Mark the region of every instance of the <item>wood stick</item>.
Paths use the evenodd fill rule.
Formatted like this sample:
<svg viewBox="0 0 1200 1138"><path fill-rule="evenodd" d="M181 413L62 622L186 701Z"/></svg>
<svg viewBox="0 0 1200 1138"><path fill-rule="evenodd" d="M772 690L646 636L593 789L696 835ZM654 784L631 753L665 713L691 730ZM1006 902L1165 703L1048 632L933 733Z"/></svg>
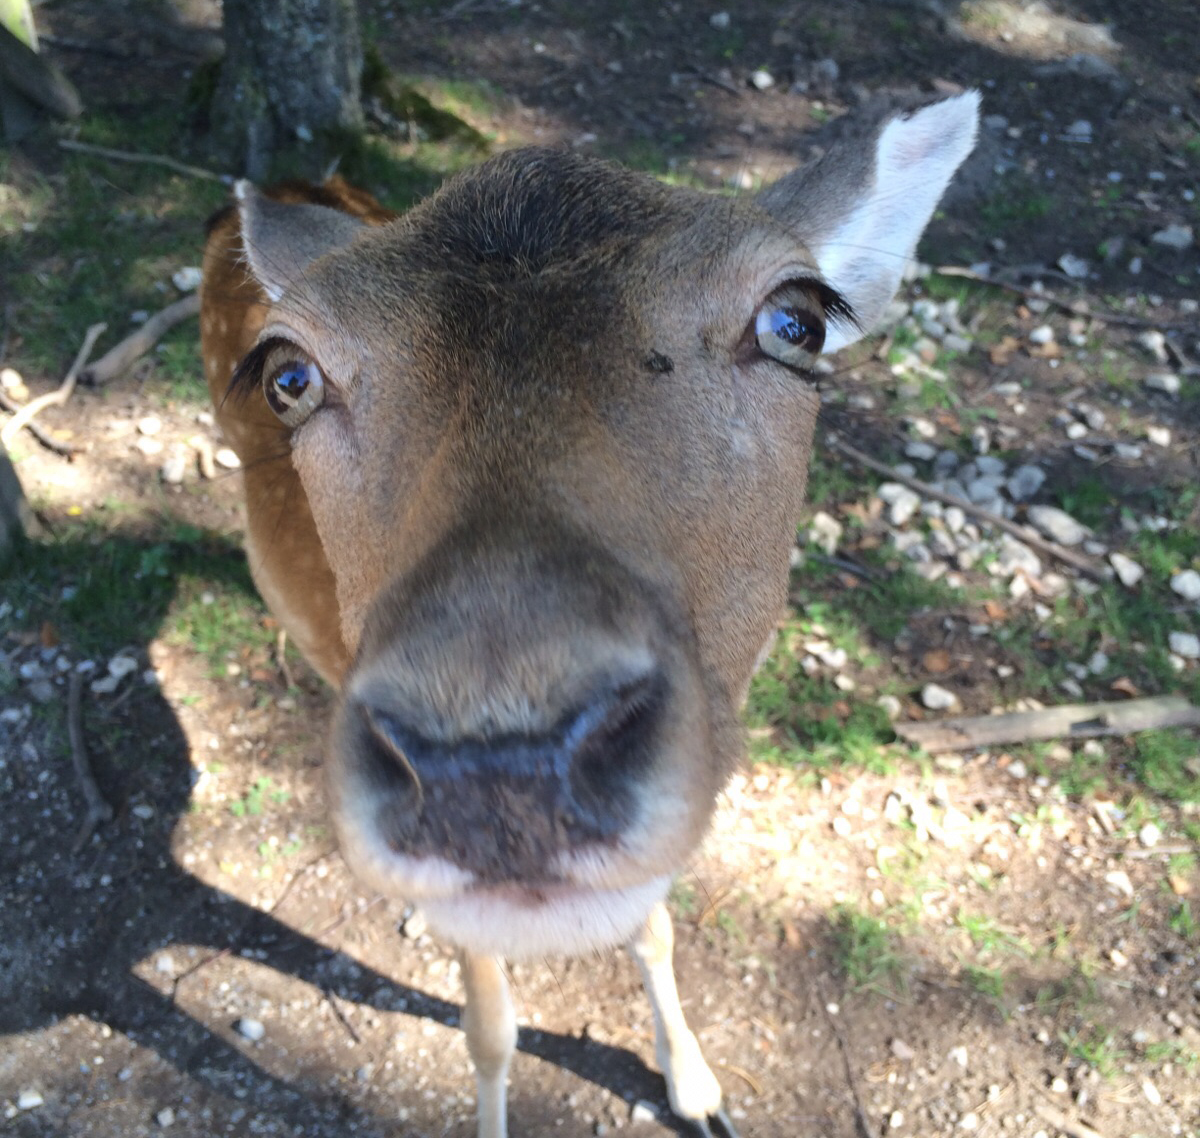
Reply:
<svg viewBox="0 0 1200 1138"><path fill-rule="evenodd" d="M34 399L20 409L0 432L0 445L8 447L19 431L47 406L63 405L73 392L79 373L85 364L97 339L108 328L106 323L98 323L89 327L78 353L60 387L56 390Z"/></svg>
<svg viewBox="0 0 1200 1138"><path fill-rule="evenodd" d="M1037 740L1122 735L1168 727L1200 727L1200 709L1178 696L1163 696L1142 699L1063 705L1030 712L1016 712L974 717L953 717L934 721L894 723L893 727L899 737L930 752L954 751Z"/></svg>
<svg viewBox="0 0 1200 1138"><path fill-rule="evenodd" d="M832 446L863 466L883 474L925 496L956 507L1012 535L1031 547L1068 565L1089 578L1103 583L1108 580L1104 573L1085 557L1042 537L1028 527L1022 526L967 500L948 493L918 479L901 473L884 463L873 458L835 436L829 441Z"/></svg>
<svg viewBox="0 0 1200 1138"><path fill-rule="evenodd" d="M37 441L47 448L65 457L69 458L83 450L82 446L58 440L51 435L37 422L32 421L25 424L27 428ZM22 409L22 405L14 401L4 392L0 389L0 409L10 414L16 414Z"/></svg>
<svg viewBox="0 0 1200 1138"><path fill-rule="evenodd" d="M932 268L937 275L960 278L1013 293L1027 299L1042 300L1074 316L1093 319L1106 323L1130 327L1185 331L1196 327L1196 323L1160 321L1148 318L1104 311L1094 311L1084 304L1062 300L1050 294L997 279L993 276L985 276L965 267L946 265Z"/></svg>
<svg viewBox="0 0 1200 1138"><path fill-rule="evenodd" d="M200 298L198 292L188 295L170 305L145 321L142 326L111 349L103 356L80 373L79 381L88 386L100 386L124 374L142 355L151 350L168 330L184 320L197 315L200 309Z"/></svg>
<svg viewBox="0 0 1200 1138"><path fill-rule="evenodd" d="M68 139L60 139L58 144L61 148L75 152L93 155L111 160L139 164L159 165L189 176L218 181L226 185L232 185L234 179L228 175L219 174L209 170L180 162L167 156L126 151L88 144Z"/></svg>
<svg viewBox="0 0 1200 1138"><path fill-rule="evenodd" d="M113 809L101 793L92 772L87 752L82 722L82 697L83 675L74 669L71 674L68 698L68 728L74 769L85 799L86 815L73 847L73 853L78 853L86 844L98 825L105 824L113 819Z"/></svg>
<svg viewBox="0 0 1200 1138"><path fill-rule="evenodd" d="M1060 1131L1069 1138L1103 1138L1102 1134L1080 1120L1073 1118L1057 1108L1045 1103L1034 1103L1034 1110L1040 1117L1054 1128Z"/></svg>

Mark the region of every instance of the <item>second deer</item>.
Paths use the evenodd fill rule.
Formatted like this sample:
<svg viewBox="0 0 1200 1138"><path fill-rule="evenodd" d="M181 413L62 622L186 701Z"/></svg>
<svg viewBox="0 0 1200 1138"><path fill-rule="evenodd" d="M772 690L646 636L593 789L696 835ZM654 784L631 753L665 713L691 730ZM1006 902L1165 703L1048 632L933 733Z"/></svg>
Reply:
<svg viewBox="0 0 1200 1138"><path fill-rule="evenodd" d="M517 1027L502 960L630 944L654 1010L657 1055L673 1111L705 1134L733 1132L717 1081L684 1019L672 971L672 925L662 899L706 832L718 794L743 755L739 709L781 613L819 403L812 372L817 356L853 342L881 315L948 181L974 145L979 96L970 93L866 125L855 137L753 197L713 197L560 150L513 150L456 177L400 218L343 184L261 191L245 183L207 244L201 318L205 370L222 429L244 463L250 564L263 596L303 653L340 694L327 757L329 803L347 863L371 888L418 903L433 930L459 948L467 996L463 1024L478 1077L479 1138L506 1134L506 1083Z"/></svg>

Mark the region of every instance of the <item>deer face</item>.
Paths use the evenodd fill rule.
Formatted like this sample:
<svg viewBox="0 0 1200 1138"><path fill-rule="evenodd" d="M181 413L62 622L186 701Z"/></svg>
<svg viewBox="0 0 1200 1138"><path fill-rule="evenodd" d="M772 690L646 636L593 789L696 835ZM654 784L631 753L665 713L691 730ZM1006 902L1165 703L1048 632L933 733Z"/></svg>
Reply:
<svg viewBox="0 0 1200 1138"><path fill-rule="evenodd" d="M280 454L273 479L256 465L247 470L252 562L265 594L341 691L328 762L331 805L346 859L375 888L419 901L437 930L472 952L514 955L581 950L628 939L695 847L741 750L736 712L781 610L818 404L810 368L821 349L849 342L889 301L916 238L973 136L976 100L968 95L885 125L854 161L795 175L756 199L712 199L559 151L514 151L459 177L401 219L375 227L323 208L282 204L243 187L240 226L252 275L271 303L222 412L249 453Z"/></svg>

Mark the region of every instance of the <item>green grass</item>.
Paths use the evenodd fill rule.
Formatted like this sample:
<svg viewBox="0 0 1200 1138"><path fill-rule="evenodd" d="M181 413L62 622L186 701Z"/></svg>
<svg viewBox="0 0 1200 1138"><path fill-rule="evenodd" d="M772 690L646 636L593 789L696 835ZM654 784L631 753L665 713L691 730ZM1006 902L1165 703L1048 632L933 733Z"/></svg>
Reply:
<svg viewBox="0 0 1200 1138"><path fill-rule="evenodd" d="M1174 933L1186 941L1191 942L1195 941L1198 925L1189 902L1185 900L1177 904L1172 911L1168 919L1169 926Z"/></svg>
<svg viewBox="0 0 1200 1138"><path fill-rule="evenodd" d="M1085 1031L1073 1030L1061 1034L1060 1039L1068 1055L1090 1066L1104 1079L1111 1079L1120 1073L1121 1066L1130 1057L1127 1050L1120 1046L1115 1033L1094 1025Z"/></svg>
<svg viewBox="0 0 1200 1138"><path fill-rule="evenodd" d="M210 575L184 572L177 577L177 596L166 621L164 631L169 642L187 647L205 658L214 677L226 674L227 663L240 661L256 649L267 650L274 642L275 634L264 622L266 610L247 575L239 580L221 582L213 580Z"/></svg>
<svg viewBox="0 0 1200 1138"><path fill-rule="evenodd" d="M1171 1064L1181 1067L1190 1074L1196 1073L1200 1068L1200 1056L1184 1044L1173 1040L1148 1043L1143 1046L1142 1057L1146 1062L1156 1065Z"/></svg>
<svg viewBox="0 0 1200 1138"><path fill-rule="evenodd" d="M834 945L838 965L851 987L857 990L869 990L890 999L900 998L905 991L906 968L898 949L895 935L882 919L861 912L851 905L843 904L834 909Z"/></svg>
<svg viewBox="0 0 1200 1138"><path fill-rule="evenodd" d="M261 777L255 782L242 798L234 801L229 806L230 813L237 817L254 816L261 815L268 804L278 805L286 802L290 797L290 792L282 789L272 789L272 780L268 777Z"/></svg>
<svg viewBox="0 0 1200 1138"><path fill-rule="evenodd" d="M1033 955L1034 950L1026 938L1002 929L992 917L960 912L956 918L956 923L967 933L976 949L983 954L1002 952L1028 957Z"/></svg>
<svg viewBox="0 0 1200 1138"><path fill-rule="evenodd" d="M1005 976L999 968L992 969L972 964L966 964L963 969L963 979L970 989L999 1005L1002 1005L1005 991Z"/></svg>

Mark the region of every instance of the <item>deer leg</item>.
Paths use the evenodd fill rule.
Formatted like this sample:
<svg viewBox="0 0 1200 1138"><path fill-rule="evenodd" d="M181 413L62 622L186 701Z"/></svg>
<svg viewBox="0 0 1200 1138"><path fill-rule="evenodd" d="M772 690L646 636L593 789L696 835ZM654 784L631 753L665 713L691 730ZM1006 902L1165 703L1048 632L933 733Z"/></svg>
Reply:
<svg viewBox="0 0 1200 1138"><path fill-rule="evenodd" d="M644 986L651 1003L655 1024L656 1060L665 1078L670 1106L676 1115L692 1123L705 1136L713 1135L712 1122L730 1138L738 1137L722 1105L722 1092L719 1082L704 1059L695 1035L687 1026L680 1003L672 962L674 938L671 917L662 903L655 906L630 948L641 972Z"/></svg>
<svg viewBox="0 0 1200 1138"><path fill-rule="evenodd" d="M498 958L462 952L460 958L466 996L462 1022L469 1054L476 1068L478 1096L478 1138L507 1138L506 1097L508 1069L516 1047L517 1031L515 1012L501 962Z"/></svg>

